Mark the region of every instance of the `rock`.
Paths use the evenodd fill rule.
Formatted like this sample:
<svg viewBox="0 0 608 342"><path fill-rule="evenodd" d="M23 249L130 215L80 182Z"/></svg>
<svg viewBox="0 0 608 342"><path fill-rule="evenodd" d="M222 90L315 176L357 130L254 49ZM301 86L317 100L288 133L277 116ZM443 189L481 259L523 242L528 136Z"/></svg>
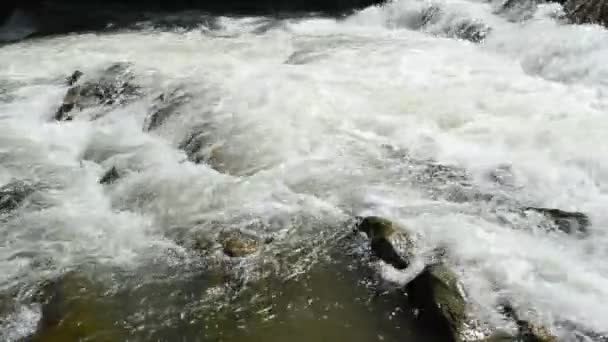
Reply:
<svg viewBox="0 0 608 342"><path fill-rule="evenodd" d="M371 248L374 255L397 269L404 269L408 267L412 251L413 244L403 230L395 227L391 221L379 217L369 216L361 219L359 223L356 225L356 229L366 234L371 241Z"/></svg>
<svg viewBox="0 0 608 342"><path fill-rule="evenodd" d="M587 234L590 223L590 219L586 214L579 212L571 212L558 209L533 207L527 207L522 210L535 212L541 214L551 221L557 228L559 230L567 234L574 234L576 233Z"/></svg>
<svg viewBox="0 0 608 342"><path fill-rule="evenodd" d="M262 245L262 241L257 237L238 230L233 230L229 231L225 231L221 232L218 239L223 248L225 254L231 257L241 258L252 254L258 251Z"/></svg>
<svg viewBox="0 0 608 342"><path fill-rule="evenodd" d="M10 212L19 208L35 190L32 186L22 181L12 181L7 184L1 187L0 188L0 213Z"/></svg>
<svg viewBox="0 0 608 342"><path fill-rule="evenodd" d="M466 20L457 24L456 26L449 30L448 34L457 38L469 41L475 43L479 43L483 41L491 31L491 28L487 25L477 20Z"/></svg>
<svg viewBox="0 0 608 342"><path fill-rule="evenodd" d="M67 78L67 84L70 86L74 86L78 81L84 74L84 73L78 70L76 70L71 76Z"/></svg>
<svg viewBox="0 0 608 342"><path fill-rule="evenodd" d="M180 107L186 103L191 99L191 95L180 89L177 89L165 94L162 94L158 97L150 115L146 119L144 125L144 131L150 131L155 129L162 125L169 117L178 112Z"/></svg>
<svg viewBox="0 0 608 342"><path fill-rule="evenodd" d="M209 233L203 230L194 230L190 228L182 227L172 228L173 234L173 238L177 244L200 255L206 255L213 251L216 244L211 237Z"/></svg>
<svg viewBox="0 0 608 342"><path fill-rule="evenodd" d="M458 280L455 274L443 263L428 266L419 275L406 285L406 291L412 304L420 310L419 317L424 324L435 329L445 336L449 336L451 341L462 341L460 336L467 318L465 310L466 306L465 300L460 290Z"/></svg>
<svg viewBox="0 0 608 342"><path fill-rule="evenodd" d="M595 24L599 24L604 26L608 26L608 2L604 0L568 0L564 6L566 15L571 22L578 24L590 23Z"/></svg>
<svg viewBox="0 0 608 342"><path fill-rule="evenodd" d="M68 90L62 104L55 114L54 119L57 121L69 121L73 119L75 110L80 110L97 106L108 106L121 105L129 102L141 96L139 91L139 87L132 83L134 77L131 71L129 63L116 63L109 67L103 71L101 77L80 83L83 73L79 71L74 72L67 80L68 84L71 86Z"/></svg>
<svg viewBox="0 0 608 342"><path fill-rule="evenodd" d="M426 25L432 24L438 21L440 16L442 15L442 11L440 7L436 4L431 4L427 7L426 7L421 11L419 24L417 22L416 28L422 27Z"/></svg>
<svg viewBox="0 0 608 342"><path fill-rule="evenodd" d="M510 304L506 303L501 306L502 313L508 318L515 321L518 329L517 336L511 337L510 341L532 342L558 342L557 337L551 334L546 328L521 319L514 308ZM501 340L483 340L486 342L503 341Z"/></svg>
<svg viewBox="0 0 608 342"><path fill-rule="evenodd" d="M121 177L115 165L112 168L105 172L103 176L100 178L99 183L103 185L108 185L112 184Z"/></svg>
<svg viewBox="0 0 608 342"><path fill-rule="evenodd" d="M88 277L78 273L72 272L46 284L41 290L39 296L42 301L42 317L36 333L28 340L34 342L77 341L123 341L128 339L127 331L114 321L112 308L104 295L104 289L91 281Z"/></svg>
<svg viewBox="0 0 608 342"><path fill-rule="evenodd" d="M184 151L191 162L198 164L206 163L210 167L219 172L224 173L230 173L230 170L224 154L225 146L221 141L215 141L210 132L214 132L210 124L202 124L194 128L179 145L179 149Z"/></svg>

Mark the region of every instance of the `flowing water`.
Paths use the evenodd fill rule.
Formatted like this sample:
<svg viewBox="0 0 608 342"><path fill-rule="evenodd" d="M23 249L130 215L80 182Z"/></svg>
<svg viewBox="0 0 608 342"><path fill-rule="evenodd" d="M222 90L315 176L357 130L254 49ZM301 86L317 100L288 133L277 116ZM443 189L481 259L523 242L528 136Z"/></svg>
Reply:
<svg viewBox="0 0 608 342"><path fill-rule="evenodd" d="M29 40L0 47L0 185L23 179L37 190L17 211L0 215L0 290L11 308L3 311L1 340L17 340L33 332L41 316L40 306L28 300L39 283L79 269L99 280L122 306L100 303L100 307L129 313L116 319L142 340L229 341L286 340L398 340L400 328L388 321L394 302L366 303L367 288L346 268L333 265L334 276L307 270L320 260L331 260L331 245L349 230L347 222L354 215L378 214L406 226L424 249L446 246L476 316L497 326L504 324L495 307L506 297L527 317L532 316L566 340L574 339L573 332L608 333L608 174L608 31L598 26L576 26L560 23L558 5L521 6L501 11L497 3L456 0L425 1L399 0L380 7L370 7L339 20L314 16L281 19L265 17L218 17L188 12L189 27L161 26L143 22L133 28L100 34L85 33ZM248 287L241 302L225 304L226 294L209 273L209 262L176 241L183 232L213 236L226 227L248 228L252 233L274 238L258 256L231 263L235 279L253 278L271 268L283 279L299 279L287 285ZM495 201L452 200L450 179L441 185L412 176L412 160L428 160L465 169L474 187L518 203L585 212L593 222L585 236L542 230L532 218L512 218L519 230L499 219L504 213ZM58 123L52 119L68 88L64 79L77 69L91 76L118 62L128 62L143 96L135 101L106 109L103 116L84 110L71 121ZM172 88L188 93L188 102L153 131L142 130L158 96ZM192 163L178 146L194 127L200 127L209 144L203 163ZM276 297L277 312L255 311L257 319L233 318L241 309ZM314 279L309 300L288 296L304 283L303 273ZM112 165L121 170L121 179L108 187L97 182ZM477 23L479 44L462 38L462 23ZM322 323L325 306L312 304L317 297L340 306ZM488 175L508 169L509 185L499 185Z"/></svg>

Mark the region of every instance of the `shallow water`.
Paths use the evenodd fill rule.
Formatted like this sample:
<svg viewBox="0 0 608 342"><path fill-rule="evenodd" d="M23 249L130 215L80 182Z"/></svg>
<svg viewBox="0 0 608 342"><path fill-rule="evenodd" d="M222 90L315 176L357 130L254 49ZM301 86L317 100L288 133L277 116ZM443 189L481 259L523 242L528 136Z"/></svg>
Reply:
<svg viewBox="0 0 608 342"><path fill-rule="evenodd" d="M607 216L603 208L608 202L607 83L608 33L599 26L565 26L553 18L559 7L547 5L525 13L526 21L514 21L512 15L497 13L498 3L448 0L434 2L442 10L439 19L420 25L427 2L396 1L381 7L372 7L340 20L316 17L286 19L217 17L210 26L208 16L201 15L201 26L195 29L155 29L143 22L137 29L101 34L82 34L30 40L0 48L0 185L19 178L40 188L37 201L1 218L0 290L27 289L78 267L107 267L141 275L151 263L189 271L207 262L174 242L183 230L212 237L225 227L249 227L252 232L276 238L259 257L276 259L275 253L316 245L322 233L332 236L349 229L344 222L353 215L376 214L391 218L412 230L423 250L445 245L463 280L476 315L497 325L503 324L495 309L500 298L509 298L522 312L564 335L575 329L608 334ZM454 201L433 194L438 189L411 177L411 165L387 152L386 145L422 160L431 159L466 169L476 187L520 203L586 212L593 222L587 237L540 230L532 221L517 222L523 230L502 224L494 202ZM96 113L84 111L69 123L51 121L67 90L64 79L76 69L93 76L114 62L129 62L145 97L127 105L114 108L97 120L89 121ZM155 131L141 130L156 97L167 89L186 89L192 99ZM203 127L211 146L204 164L192 164L178 146L193 127ZM4 324L5 339L12 339L35 326L36 308L20 306ZM474 18L492 28L480 45L456 38L453 25ZM386 329L376 317L352 333L363 340L373 340ZM304 271L319 252L279 267L281 276ZM113 186L101 186L97 180L113 165L125 171L125 176ZM508 164L513 186L497 186L487 175ZM271 327L271 334L313 337L289 325ZM323 339L340 340L333 322L316 326Z"/></svg>

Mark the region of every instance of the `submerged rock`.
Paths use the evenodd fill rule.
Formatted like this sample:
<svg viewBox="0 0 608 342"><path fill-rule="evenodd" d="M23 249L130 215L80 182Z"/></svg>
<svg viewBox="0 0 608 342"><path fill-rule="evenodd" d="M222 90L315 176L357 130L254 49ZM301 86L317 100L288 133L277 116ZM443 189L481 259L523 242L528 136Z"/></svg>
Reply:
<svg viewBox="0 0 608 342"><path fill-rule="evenodd" d="M111 315L116 314L111 310L105 298L103 289L84 275L73 272L62 276L58 279L48 283L40 292L39 296L43 303L42 308L42 317L36 333L28 340L34 342L77 341L123 341L128 339L127 331L116 323Z"/></svg>
<svg viewBox="0 0 608 342"><path fill-rule="evenodd" d="M531 207L526 207L523 211L529 211L538 213L543 215L555 225L557 229L567 234L572 234L579 233L584 234L588 233L588 228L590 224L590 219L586 214L579 212L571 212L558 209Z"/></svg>
<svg viewBox="0 0 608 342"><path fill-rule="evenodd" d="M213 130L209 124L203 124L194 128L179 145L178 147L186 153L188 160L194 163L199 164L205 163L216 171L224 173L231 173L224 157L225 145L221 142L215 140L211 133Z"/></svg>
<svg viewBox="0 0 608 342"><path fill-rule="evenodd" d="M206 255L212 252L217 244L212 238L208 232L203 230L194 230L189 228L183 227L179 227L170 229L174 232L172 237L177 244L200 255Z"/></svg>
<svg viewBox="0 0 608 342"><path fill-rule="evenodd" d="M420 310L420 318L423 323L428 326L441 331L442 335L450 337L450 341L462 341L461 335L466 319L466 302L460 290L457 276L445 265L440 263L433 265L427 266L423 272L406 285L406 291L411 302L415 306Z"/></svg>
<svg viewBox="0 0 608 342"><path fill-rule="evenodd" d="M529 342L558 342L558 338L545 328L543 326L537 325L525 320L521 319L514 308L508 304L504 304L501 309L502 313L509 319L514 321L516 324L518 329L516 337L502 334L499 336L492 336L489 338L484 340L484 342L514 341ZM501 336L501 340L497 338Z"/></svg>
<svg viewBox="0 0 608 342"><path fill-rule="evenodd" d="M479 21L465 21L458 24L452 32L457 38L470 41L474 43L479 43L483 41L491 31L490 27L484 23Z"/></svg>
<svg viewBox="0 0 608 342"><path fill-rule="evenodd" d="M100 178L99 183L103 185L109 185L113 183L119 179L120 178L120 174L115 166L114 166L107 171L106 171L102 177Z"/></svg>
<svg viewBox="0 0 608 342"><path fill-rule="evenodd" d="M404 269L408 267L412 251L413 244L407 235L403 230L398 228L389 220L380 217L370 216L361 219L357 225L356 229L366 234L371 241L371 249L374 255L397 269Z"/></svg>
<svg viewBox="0 0 608 342"><path fill-rule="evenodd" d="M152 109L152 113L146 118L144 125L144 131L150 131L155 129L162 125L168 118L178 112L180 107L186 103L191 99L191 95L180 89L177 89L170 92L162 94L156 98L156 103Z"/></svg>
<svg viewBox="0 0 608 342"><path fill-rule="evenodd" d="M68 83L71 87L68 90L61 105L55 114L54 119L57 121L69 121L73 119L76 110L80 110L97 106L109 106L125 104L140 96L139 87L132 83L134 78L128 63L116 63L104 70L99 78L80 83L83 73L79 71L74 72L68 79Z"/></svg>
<svg viewBox="0 0 608 342"><path fill-rule="evenodd" d="M5 185L0 188L0 214L3 213L12 211L17 209L26 201L29 196L35 192L34 187L22 181L12 181Z"/></svg>
<svg viewBox="0 0 608 342"><path fill-rule="evenodd" d="M218 240L223 248L224 253L229 256L239 258L248 256L258 251L264 241L253 235L245 233L239 230L222 231L218 238Z"/></svg>

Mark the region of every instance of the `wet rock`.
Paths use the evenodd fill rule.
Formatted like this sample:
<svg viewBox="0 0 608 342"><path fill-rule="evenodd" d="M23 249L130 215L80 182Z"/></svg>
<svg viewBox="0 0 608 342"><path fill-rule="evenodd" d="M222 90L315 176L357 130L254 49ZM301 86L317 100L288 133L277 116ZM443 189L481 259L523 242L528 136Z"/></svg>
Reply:
<svg viewBox="0 0 608 342"><path fill-rule="evenodd" d="M42 317L36 333L28 340L34 342L73 341L124 341L128 338L126 330L114 321L113 316L114 312L104 296L104 289L91 281L87 276L72 272L46 284L41 290L39 295L42 302Z"/></svg>
<svg viewBox="0 0 608 342"><path fill-rule="evenodd" d="M66 79L68 85L70 86L74 86L80 79L84 74L84 73L78 70L76 70L71 76Z"/></svg>
<svg viewBox="0 0 608 342"><path fill-rule="evenodd" d="M505 0L495 11L500 14L508 20L512 22L519 22L531 19L536 11L538 7L539 3L545 2L541 0ZM558 0L563 3L565 0Z"/></svg>
<svg viewBox="0 0 608 342"><path fill-rule="evenodd" d="M566 15L571 22L578 24L588 23L597 24L608 26L608 2L604 0L568 0L565 4Z"/></svg>
<svg viewBox="0 0 608 342"><path fill-rule="evenodd" d="M467 20L459 23L454 27L448 31L448 35L475 43L479 43L483 41L491 31L490 27L484 23L477 20Z"/></svg>
<svg viewBox="0 0 608 342"><path fill-rule="evenodd" d="M139 89L133 82L134 77L130 69L130 64L126 63L116 63L103 71L101 77L81 82L83 73L79 71L74 72L67 80L68 84L71 86L68 90L62 104L55 114L54 119L57 121L69 121L73 119L76 111L97 106L108 106L121 105L129 102L141 96Z"/></svg>
<svg viewBox="0 0 608 342"><path fill-rule="evenodd" d="M438 21L440 16L441 16L442 12L441 8L436 4L431 4L431 5L423 9L420 16L420 21L418 25L416 26L422 27L426 25L432 24Z"/></svg>
<svg viewBox="0 0 608 342"><path fill-rule="evenodd" d="M100 178L99 183L103 185L108 185L112 184L117 181L120 177L120 174L115 166L114 166L107 171L106 171L102 177Z"/></svg>
<svg viewBox="0 0 608 342"><path fill-rule="evenodd" d="M185 152L188 157L188 159L196 163L204 162L204 157L201 153L201 151L205 146L207 142L208 138L208 134L203 131L195 130L187 136L179 146L179 148Z"/></svg>
<svg viewBox="0 0 608 342"><path fill-rule="evenodd" d="M186 154L189 160L194 163L199 164L205 163L218 172L230 173L223 157L223 153L224 145L220 142L214 140L210 132L214 130L207 124L203 124L193 129L179 145L179 149L183 150Z"/></svg>
<svg viewBox="0 0 608 342"><path fill-rule="evenodd" d="M360 219L355 229L366 234L371 241L371 248L374 255L397 269L404 269L408 267L411 255L413 244L405 232L401 229L397 227L389 220L378 217L371 216Z"/></svg>
<svg viewBox="0 0 608 342"><path fill-rule="evenodd" d="M552 333L542 326L536 325L520 318L515 309L510 304L506 303L501 308L502 313L508 318L515 321L518 329L517 336L511 336L509 341L534 342L556 342L558 341L557 337L551 334ZM488 339L484 342L504 341L504 339L499 340L495 339Z"/></svg>
<svg viewBox="0 0 608 342"><path fill-rule="evenodd" d="M150 115L146 119L144 125L144 131L150 131L155 129L162 125L168 118L177 113L178 113L180 108L191 99L191 95L181 89L177 89L167 93L162 94L158 97Z"/></svg>
<svg viewBox="0 0 608 342"><path fill-rule="evenodd" d="M587 234L590 223L589 217L583 213L579 212L571 212L558 209L531 207L526 207L523 211L534 212L541 214L551 221L557 228L559 230L567 234L573 234L578 233L583 234Z"/></svg>
<svg viewBox="0 0 608 342"><path fill-rule="evenodd" d="M256 236L237 230L233 230L229 231L225 231L221 232L218 238L225 254L231 257L241 258L253 254L259 250L263 242Z"/></svg>
<svg viewBox="0 0 608 342"><path fill-rule="evenodd" d="M34 187L24 182L20 181L13 181L1 187L0 188L0 214L12 211L17 209L26 201L29 196L35 192Z"/></svg>
<svg viewBox="0 0 608 342"><path fill-rule="evenodd" d="M447 266L442 263L428 266L419 275L406 285L406 291L412 304L420 310L419 317L422 323L433 329L437 329L443 336L449 337L449 341L462 341L461 335L466 319L466 302L460 290L458 280L456 276Z"/></svg>
<svg viewBox="0 0 608 342"><path fill-rule="evenodd" d="M175 228L171 229L176 232L172 235L177 244L200 255L206 255L210 253L215 249L216 243L210 236L208 232L201 230L191 230L193 229L182 227L184 228Z"/></svg>

